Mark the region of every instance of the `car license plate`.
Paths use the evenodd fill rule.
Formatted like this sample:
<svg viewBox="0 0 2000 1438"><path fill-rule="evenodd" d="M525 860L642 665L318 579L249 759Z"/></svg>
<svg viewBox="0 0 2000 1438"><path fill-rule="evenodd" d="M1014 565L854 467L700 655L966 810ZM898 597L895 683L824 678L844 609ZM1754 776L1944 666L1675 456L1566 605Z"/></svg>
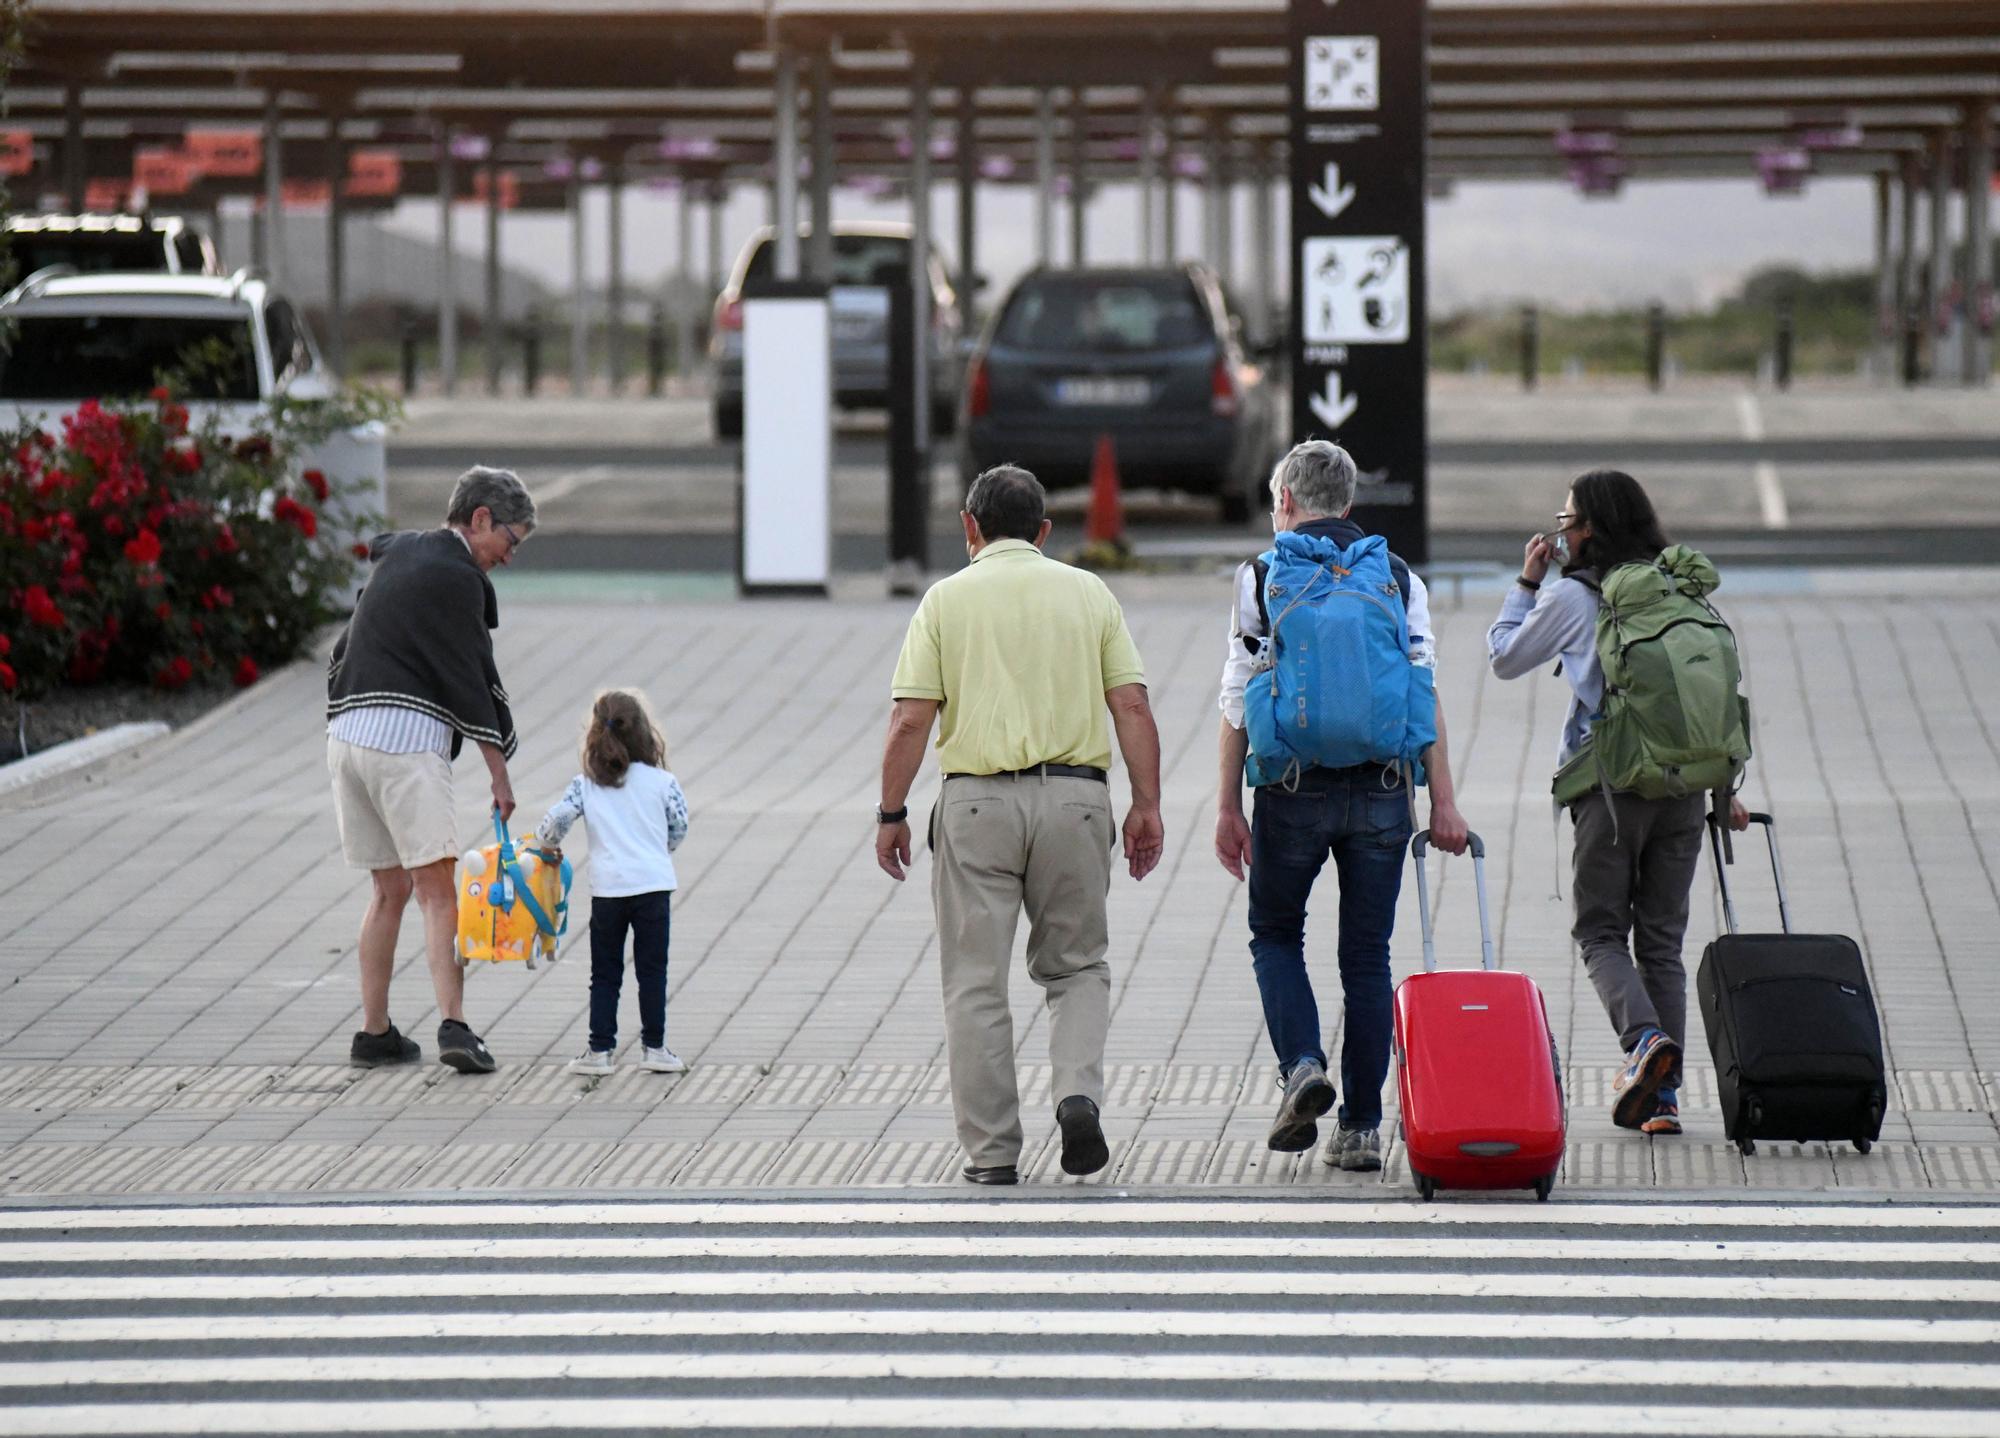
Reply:
<svg viewBox="0 0 2000 1438"><path fill-rule="evenodd" d="M1151 385L1144 378L1091 376L1066 378L1058 381L1055 387L1055 397L1058 404L1070 407L1131 407L1146 404L1151 397Z"/></svg>

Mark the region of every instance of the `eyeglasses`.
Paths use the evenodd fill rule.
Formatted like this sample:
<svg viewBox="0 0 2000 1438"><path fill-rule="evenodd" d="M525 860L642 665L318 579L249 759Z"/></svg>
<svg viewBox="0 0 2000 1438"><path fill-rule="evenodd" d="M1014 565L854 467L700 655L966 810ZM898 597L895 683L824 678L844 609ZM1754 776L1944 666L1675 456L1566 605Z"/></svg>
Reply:
<svg viewBox="0 0 2000 1438"><path fill-rule="evenodd" d="M1580 515L1563 511L1555 516L1558 527L1558 532L1564 532L1578 527L1582 523Z"/></svg>
<svg viewBox="0 0 2000 1438"><path fill-rule="evenodd" d="M522 542L521 536L517 535L509 525L501 523L496 525L507 537L509 544L509 554L515 551Z"/></svg>

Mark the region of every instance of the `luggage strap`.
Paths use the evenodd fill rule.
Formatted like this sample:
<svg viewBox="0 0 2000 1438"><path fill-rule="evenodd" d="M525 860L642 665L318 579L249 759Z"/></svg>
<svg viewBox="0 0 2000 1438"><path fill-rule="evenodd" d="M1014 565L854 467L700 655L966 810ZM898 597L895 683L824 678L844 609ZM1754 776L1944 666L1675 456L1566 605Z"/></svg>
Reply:
<svg viewBox="0 0 2000 1438"><path fill-rule="evenodd" d="M559 869L563 897L557 906L555 918L551 918L534 896L531 886L520 870L508 828L496 805L492 813L498 849L499 869L511 883L500 908L508 908L517 896L543 935L558 938L566 932L568 904L567 895L572 875L571 866L566 858L561 860Z"/></svg>
<svg viewBox="0 0 2000 1438"><path fill-rule="evenodd" d="M1737 916L1726 877L1726 869L1731 860L1724 857L1726 837L1723 822L1711 810L1705 817L1708 828L1715 873L1721 898L1727 930L1732 935L1739 933ZM1753 812L1748 815L1749 823L1763 825L1771 860L1782 930L1786 934L1793 932L1773 817L1769 813Z"/></svg>
<svg viewBox="0 0 2000 1438"><path fill-rule="evenodd" d="M1411 853L1415 860L1425 972L1436 972L1436 956L1425 860L1431 833L1426 829L1416 833L1411 840ZM1482 969L1491 970L1498 967L1490 922L1484 874L1484 845L1478 834L1468 831L1468 851L1472 857L1482 942Z"/></svg>

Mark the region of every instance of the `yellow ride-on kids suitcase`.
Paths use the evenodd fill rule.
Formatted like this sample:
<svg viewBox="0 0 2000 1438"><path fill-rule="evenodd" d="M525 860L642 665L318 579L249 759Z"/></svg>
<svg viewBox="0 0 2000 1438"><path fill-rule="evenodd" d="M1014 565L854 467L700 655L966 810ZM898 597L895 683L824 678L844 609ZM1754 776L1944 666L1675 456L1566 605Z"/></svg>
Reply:
<svg viewBox="0 0 2000 1438"><path fill-rule="evenodd" d="M458 868L458 930L454 949L461 968L473 961L521 962L533 970L537 956L555 959L557 941L566 930L572 871L567 859L545 856L538 848L523 846L518 850L496 808L494 816L496 842L464 853Z"/></svg>

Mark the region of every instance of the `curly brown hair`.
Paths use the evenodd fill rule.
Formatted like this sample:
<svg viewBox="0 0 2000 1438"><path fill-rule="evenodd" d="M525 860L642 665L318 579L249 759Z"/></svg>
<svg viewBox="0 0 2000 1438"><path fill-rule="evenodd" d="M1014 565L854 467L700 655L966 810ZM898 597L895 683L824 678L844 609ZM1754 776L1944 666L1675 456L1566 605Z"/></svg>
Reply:
<svg viewBox="0 0 2000 1438"><path fill-rule="evenodd" d="M664 768L666 757L666 743L641 694L612 690L600 694L593 704L581 751L582 768L589 780L602 787L621 787L631 765L638 762Z"/></svg>

